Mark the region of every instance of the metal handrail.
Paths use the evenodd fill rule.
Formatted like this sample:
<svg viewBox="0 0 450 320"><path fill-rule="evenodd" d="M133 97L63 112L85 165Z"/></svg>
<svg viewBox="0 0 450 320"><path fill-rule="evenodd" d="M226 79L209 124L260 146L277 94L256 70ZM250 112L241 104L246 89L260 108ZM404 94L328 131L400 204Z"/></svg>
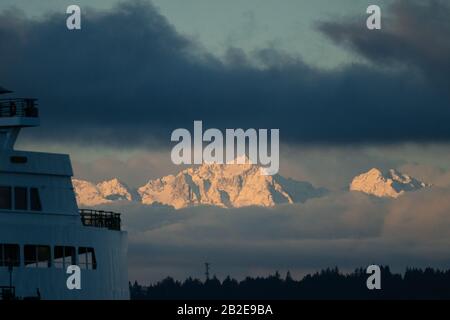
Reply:
<svg viewBox="0 0 450 320"><path fill-rule="evenodd" d="M0 99L0 118L11 117L28 117L35 118L39 116L37 105L37 99L27 98L18 98L14 99Z"/></svg>
<svg viewBox="0 0 450 320"><path fill-rule="evenodd" d="M106 228L110 230L114 230L121 231L121 221L120 214L108 211L97 210L87 209L79 209L80 214L82 223L84 226L88 226L102 228Z"/></svg>

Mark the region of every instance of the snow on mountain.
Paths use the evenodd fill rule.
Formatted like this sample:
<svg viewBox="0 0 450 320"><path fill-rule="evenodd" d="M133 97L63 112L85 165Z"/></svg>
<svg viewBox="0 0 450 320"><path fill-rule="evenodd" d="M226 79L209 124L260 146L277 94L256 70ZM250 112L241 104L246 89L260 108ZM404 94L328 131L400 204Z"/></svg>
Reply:
<svg viewBox="0 0 450 320"><path fill-rule="evenodd" d="M111 180L102 182L96 185L101 193L106 199L111 200L126 200L130 201L133 200L132 194L129 188L122 182L115 178Z"/></svg>
<svg viewBox="0 0 450 320"><path fill-rule="evenodd" d="M427 184L407 175L400 173L393 169L383 174L378 168L373 168L367 172L360 174L354 178L350 185L350 191L358 191L378 197L396 198L405 193L405 192L418 190L429 186Z"/></svg>
<svg viewBox="0 0 450 320"><path fill-rule="evenodd" d="M86 181L74 180L74 185L79 205L93 206L108 203L114 200L138 200L147 205L159 204L168 205L178 209L190 206L203 205L217 206L226 208L252 206L272 207L278 204L303 202L311 198L323 196L327 191L322 188L316 188L307 182L302 182L284 178L280 175L270 176L261 175L260 166L249 163L245 164L206 164L184 170L175 175L169 175L158 179L152 180L137 190L138 196L134 197L128 188L117 180L112 180L95 185Z"/></svg>
<svg viewBox="0 0 450 320"><path fill-rule="evenodd" d="M84 180L72 179L72 183L74 188L77 201L79 205L93 206L110 202L110 201L103 197L103 196L95 184Z"/></svg>
<svg viewBox="0 0 450 320"><path fill-rule="evenodd" d="M233 207L258 206L271 207L283 203L303 202L310 198L321 196L325 193L325 189L317 189L307 182L302 182L286 179L278 175L274 176L267 176L261 175L259 166L251 164L205 164L198 167L185 170L176 175L171 175L158 179L150 181L138 190L144 204L160 203L170 205L178 209L195 205L209 205L229 208Z"/></svg>
<svg viewBox="0 0 450 320"><path fill-rule="evenodd" d="M129 201L133 200L132 192L130 190L126 185L117 179L114 179L95 184L84 180L72 179L73 184L78 204L83 206L94 206L113 202L114 201L124 200Z"/></svg>

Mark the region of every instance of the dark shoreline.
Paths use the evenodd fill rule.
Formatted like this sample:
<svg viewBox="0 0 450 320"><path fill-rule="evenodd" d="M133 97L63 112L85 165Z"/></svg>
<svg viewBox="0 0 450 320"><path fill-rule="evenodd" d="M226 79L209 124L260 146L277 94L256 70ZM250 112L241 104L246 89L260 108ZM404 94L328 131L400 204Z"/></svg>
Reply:
<svg viewBox="0 0 450 320"><path fill-rule="evenodd" d="M238 281L229 277L221 281L215 277L205 281L189 278L183 281L177 281L169 277L152 285L144 286L136 282L130 284L131 300L138 300L266 300L365 300L445 300L450 299L450 270L408 268L403 275L392 273L388 266L381 267L381 290L368 290L366 283L369 276L364 268L360 268L349 274L341 273L338 268L326 269L298 280L293 279L289 273L282 277L278 273L262 278L248 278Z"/></svg>

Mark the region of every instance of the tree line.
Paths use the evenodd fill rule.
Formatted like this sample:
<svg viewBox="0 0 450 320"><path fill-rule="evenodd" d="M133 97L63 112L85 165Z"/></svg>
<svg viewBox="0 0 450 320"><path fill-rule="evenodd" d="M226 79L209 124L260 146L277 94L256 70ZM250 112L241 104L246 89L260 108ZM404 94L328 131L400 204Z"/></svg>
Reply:
<svg viewBox="0 0 450 320"><path fill-rule="evenodd" d="M392 273L388 266L382 266L381 271L381 290L368 290L366 283L369 276L364 268L359 268L348 274L340 272L338 268L328 268L312 274L308 274L300 280L293 279L289 271L284 277L277 272L266 277L248 277L241 281L228 277L221 281L215 276L204 281L190 277L183 281L177 281L170 277L145 287L137 282L130 284L131 298L139 300L219 300L223 299L242 300L256 299L267 300L332 299L450 299L450 270L408 268L403 275Z"/></svg>

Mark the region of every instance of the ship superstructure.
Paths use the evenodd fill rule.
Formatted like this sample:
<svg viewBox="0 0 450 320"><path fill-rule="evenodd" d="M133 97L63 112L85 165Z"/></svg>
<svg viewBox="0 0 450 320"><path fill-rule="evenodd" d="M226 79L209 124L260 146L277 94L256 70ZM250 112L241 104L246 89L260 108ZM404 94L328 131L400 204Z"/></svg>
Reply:
<svg viewBox="0 0 450 320"><path fill-rule="evenodd" d="M120 214L90 210L79 210L76 201L71 179L73 173L69 155L14 150L14 146L21 129L40 125L37 99L11 98L0 99L0 299L16 297L22 298L31 297L46 299L129 299L127 267L127 233L121 230ZM74 289L66 284L70 275L67 271L69 266L77 266L81 269L80 276L81 289ZM9 92L0 87L0 94Z"/></svg>

